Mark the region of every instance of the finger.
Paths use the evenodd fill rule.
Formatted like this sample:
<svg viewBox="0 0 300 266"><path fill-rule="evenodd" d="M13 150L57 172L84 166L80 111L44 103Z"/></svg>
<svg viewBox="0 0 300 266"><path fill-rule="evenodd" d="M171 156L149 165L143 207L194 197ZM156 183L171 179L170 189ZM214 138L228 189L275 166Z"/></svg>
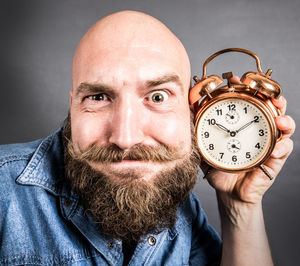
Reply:
<svg viewBox="0 0 300 266"><path fill-rule="evenodd" d="M293 142L290 138L286 138L281 140L277 143L276 143L275 147L271 155L272 158L277 159L284 159L288 157L292 151L293 149Z"/></svg>
<svg viewBox="0 0 300 266"><path fill-rule="evenodd" d="M241 84L240 78L237 76L235 75L231 77L229 81L231 82L229 83L237 84Z"/></svg>
<svg viewBox="0 0 300 266"><path fill-rule="evenodd" d="M286 110L287 103L286 99L282 96L280 96L279 99L272 98L271 100L272 102L275 106L276 107L279 109L281 114L285 114Z"/></svg>
<svg viewBox="0 0 300 266"><path fill-rule="evenodd" d="M283 134L282 136L283 138L287 138L291 136L295 131L296 126L295 122L290 116L286 115L282 115L277 117L276 116L275 120L277 127L282 133Z"/></svg>
<svg viewBox="0 0 300 266"><path fill-rule="evenodd" d="M266 162L264 162L263 166L274 179L278 174L282 168L293 149L293 141L290 139L284 139L282 140L276 144L275 148L270 157Z"/></svg>

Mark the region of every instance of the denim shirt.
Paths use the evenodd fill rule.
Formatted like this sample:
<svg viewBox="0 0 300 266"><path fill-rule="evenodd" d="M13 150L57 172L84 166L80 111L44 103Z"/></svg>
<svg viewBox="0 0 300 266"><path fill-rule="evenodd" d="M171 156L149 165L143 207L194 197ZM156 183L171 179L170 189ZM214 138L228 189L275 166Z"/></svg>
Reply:
<svg viewBox="0 0 300 266"><path fill-rule="evenodd" d="M114 239L109 239L101 235L91 217L81 206L76 195L64 180L63 148L61 130L43 140L22 144L15 144L0 146L0 265L123 265L122 241ZM145 237L139 242L128 265L219 265L221 253L221 242L220 238L213 228L207 223L206 217L195 195L191 194L178 209L178 218L173 228L167 229L158 234Z"/></svg>

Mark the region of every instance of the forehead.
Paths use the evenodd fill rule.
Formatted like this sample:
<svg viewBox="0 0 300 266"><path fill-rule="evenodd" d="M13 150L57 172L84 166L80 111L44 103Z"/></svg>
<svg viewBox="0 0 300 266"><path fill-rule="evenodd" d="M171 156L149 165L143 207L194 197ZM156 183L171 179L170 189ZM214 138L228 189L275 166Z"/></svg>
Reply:
<svg viewBox="0 0 300 266"><path fill-rule="evenodd" d="M146 47L133 47L129 48L119 47L120 48L103 49L99 50L95 53L94 51L90 53L88 51L83 55L76 67L76 71L73 75L73 87L74 89L78 88L81 83L100 83L114 84L117 86L123 86L141 83L148 81L154 81L161 77L170 76L176 76L178 80L184 88L188 89L189 83L189 73L188 69L184 68L179 57L177 57L175 51L163 51L154 49L150 49Z"/></svg>

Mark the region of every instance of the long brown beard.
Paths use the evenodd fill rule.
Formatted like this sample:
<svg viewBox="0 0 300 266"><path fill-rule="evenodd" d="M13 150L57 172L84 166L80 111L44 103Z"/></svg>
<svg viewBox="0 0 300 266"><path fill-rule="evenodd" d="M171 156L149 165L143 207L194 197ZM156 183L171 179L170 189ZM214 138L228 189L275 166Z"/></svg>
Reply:
<svg viewBox="0 0 300 266"><path fill-rule="evenodd" d="M156 176L152 182L148 182L139 177L129 173L124 176L124 182L117 182L112 179L101 172L93 169L86 160L95 161L105 158L104 162L114 162L119 161L125 158L144 160L163 161L174 160L175 150L163 145L157 149L145 146L139 146L129 153L124 154L124 152L116 146L104 147L98 148L93 146L87 151L80 154L74 152L73 146L71 140L70 120L68 116L66 123L65 128L63 133L66 145L65 154L65 163L66 177L70 182L75 192L79 195L81 202L85 209L91 213L102 234L108 237L117 239L138 241L144 236L151 233L156 234L167 228L171 228L174 224L177 218L176 211L178 207L186 198L195 184L197 179L197 172L200 161L200 155L193 140L192 152L179 164L170 169L163 171Z"/></svg>

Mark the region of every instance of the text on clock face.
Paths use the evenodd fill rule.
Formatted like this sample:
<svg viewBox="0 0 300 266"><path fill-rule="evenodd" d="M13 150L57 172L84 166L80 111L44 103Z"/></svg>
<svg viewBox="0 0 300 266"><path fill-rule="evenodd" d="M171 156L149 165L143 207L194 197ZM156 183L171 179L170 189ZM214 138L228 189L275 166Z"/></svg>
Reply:
<svg viewBox="0 0 300 266"><path fill-rule="evenodd" d="M270 140L270 134L271 130L268 120L260 108L252 102L236 98L231 98L218 101L211 105L206 109L198 120L197 135L198 146L202 154L208 161L226 169L238 169L250 166L254 164L264 156L268 148Z"/></svg>

